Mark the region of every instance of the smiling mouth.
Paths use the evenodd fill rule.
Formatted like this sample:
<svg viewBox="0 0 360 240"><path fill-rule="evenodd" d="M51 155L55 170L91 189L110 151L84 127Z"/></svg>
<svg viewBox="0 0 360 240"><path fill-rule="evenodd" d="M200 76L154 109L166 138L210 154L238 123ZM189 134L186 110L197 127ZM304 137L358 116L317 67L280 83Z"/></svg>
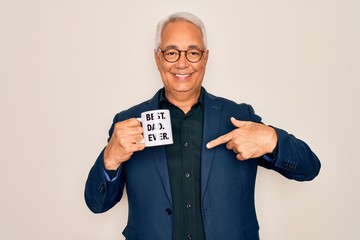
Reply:
<svg viewBox="0 0 360 240"><path fill-rule="evenodd" d="M184 79L192 75L190 74L174 74L177 78Z"/></svg>

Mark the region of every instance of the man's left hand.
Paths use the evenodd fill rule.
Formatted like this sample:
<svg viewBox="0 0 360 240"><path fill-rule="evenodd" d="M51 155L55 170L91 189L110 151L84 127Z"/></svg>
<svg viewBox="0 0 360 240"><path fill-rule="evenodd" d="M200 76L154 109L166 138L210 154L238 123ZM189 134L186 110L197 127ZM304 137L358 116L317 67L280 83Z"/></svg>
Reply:
<svg viewBox="0 0 360 240"><path fill-rule="evenodd" d="M222 144L226 144L227 149L234 151L238 160L245 160L253 158L256 158L268 153L272 153L276 145L278 140L277 135L275 131L272 127L262 124L248 121L243 121L237 120L232 117L231 120L232 124L236 127L236 129L209 142L206 146L210 149Z"/></svg>

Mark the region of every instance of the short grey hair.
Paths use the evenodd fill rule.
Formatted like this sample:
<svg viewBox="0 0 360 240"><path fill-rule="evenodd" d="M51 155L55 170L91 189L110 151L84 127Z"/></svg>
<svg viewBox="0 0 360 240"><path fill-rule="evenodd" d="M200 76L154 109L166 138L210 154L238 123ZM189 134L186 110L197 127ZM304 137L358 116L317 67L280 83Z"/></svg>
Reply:
<svg viewBox="0 0 360 240"><path fill-rule="evenodd" d="M171 22L182 21L186 21L191 23L198 27L202 31L203 41L205 49L207 49L207 36L205 26L201 19L199 18L195 15L191 13L187 12L178 12L173 14L172 14L166 18L160 21L157 26L155 36L155 49L159 49L161 42L161 36L163 29L167 24Z"/></svg>

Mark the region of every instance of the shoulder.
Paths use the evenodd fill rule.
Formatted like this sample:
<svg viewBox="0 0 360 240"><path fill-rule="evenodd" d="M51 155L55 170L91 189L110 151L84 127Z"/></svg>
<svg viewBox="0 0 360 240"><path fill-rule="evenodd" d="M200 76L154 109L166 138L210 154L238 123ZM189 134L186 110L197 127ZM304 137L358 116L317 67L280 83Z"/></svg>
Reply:
<svg viewBox="0 0 360 240"><path fill-rule="evenodd" d="M246 103L238 103L234 101L224 97L214 95L210 93L208 93L205 89L204 99L205 97L205 104L209 104L222 109L223 114L231 116L237 118L237 119L246 120L257 122L261 122L261 117L255 114L255 112L253 108L250 104Z"/></svg>
<svg viewBox="0 0 360 240"><path fill-rule="evenodd" d="M123 110L117 113L114 120L115 122L131 118L138 118L142 112L152 110L157 109L159 105L159 98L160 90L158 90L153 97L145 101L131 107L125 110Z"/></svg>

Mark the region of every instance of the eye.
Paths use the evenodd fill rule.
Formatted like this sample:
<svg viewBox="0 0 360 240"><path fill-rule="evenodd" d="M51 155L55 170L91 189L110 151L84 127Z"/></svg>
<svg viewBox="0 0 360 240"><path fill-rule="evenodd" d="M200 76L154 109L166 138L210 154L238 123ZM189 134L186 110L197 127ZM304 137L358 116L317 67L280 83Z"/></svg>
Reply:
<svg viewBox="0 0 360 240"><path fill-rule="evenodd" d="M198 50L189 50L188 54L190 54L192 56L197 56L201 55L201 52Z"/></svg>
<svg viewBox="0 0 360 240"><path fill-rule="evenodd" d="M164 52L166 56L174 56L178 55L178 51L172 49L168 49L170 50L167 50Z"/></svg>

